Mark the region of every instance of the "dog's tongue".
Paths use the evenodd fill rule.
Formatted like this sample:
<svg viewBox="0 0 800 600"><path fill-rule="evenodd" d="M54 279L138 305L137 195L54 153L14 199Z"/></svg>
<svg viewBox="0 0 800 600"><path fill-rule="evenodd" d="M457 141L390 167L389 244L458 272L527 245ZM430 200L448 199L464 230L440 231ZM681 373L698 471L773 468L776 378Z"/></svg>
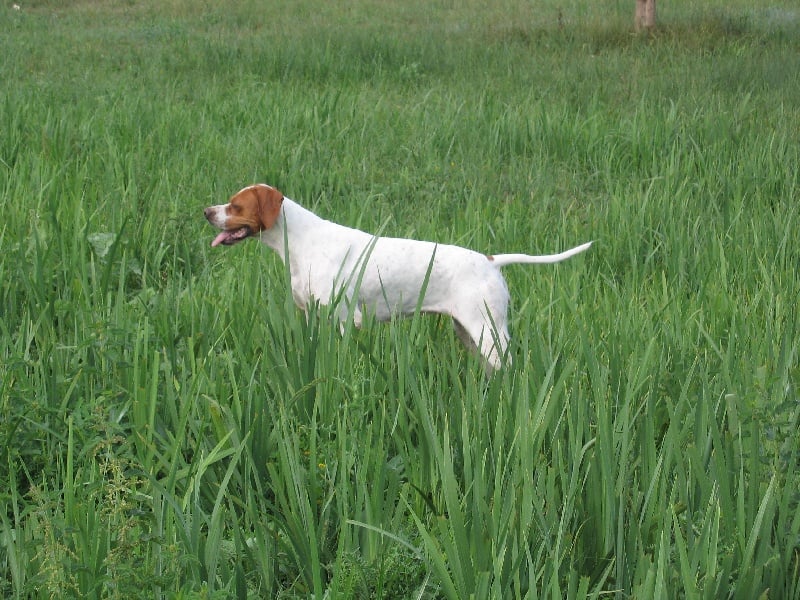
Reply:
<svg viewBox="0 0 800 600"><path fill-rule="evenodd" d="M232 245L241 241L247 238L251 235L251 229L247 226L242 226L237 229L231 230L225 230L219 233L214 239L211 244L212 248L221 244L228 245Z"/></svg>
<svg viewBox="0 0 800 600"><path fill-rule="evenodd" d="M223 243L232 236L229 231L223 231L217 235L211 243L211 247L215 247Z"/></svg>

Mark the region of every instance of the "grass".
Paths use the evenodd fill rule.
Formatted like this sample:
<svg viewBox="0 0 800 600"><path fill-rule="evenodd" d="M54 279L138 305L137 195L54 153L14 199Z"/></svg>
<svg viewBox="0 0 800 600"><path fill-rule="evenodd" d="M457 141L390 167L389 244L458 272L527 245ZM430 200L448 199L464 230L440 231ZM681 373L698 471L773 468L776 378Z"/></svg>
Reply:
<svg viewBox="0 0 800 600"><path fill-rule="evenodd" d="M0 6L0 122L0 246L0 595L11 598L297 598L800 598L800 408L798 359L800 98L797 10L788 2L755 9L742 2L664 3L659 30L647 38L631 35L633 3L380 3L363 0L343 6L308 2L37 2ZM594 238L592 252L556 267L505 269L513 299L513 366L487 381L477 360L463 352L446 319L429 316L340 332L324 306L304 317L294 308L280 261L256 242L216 251L200 210L253 181L268 181L329 219L370 230L462 244L488 252L552 252Z"/></svg>

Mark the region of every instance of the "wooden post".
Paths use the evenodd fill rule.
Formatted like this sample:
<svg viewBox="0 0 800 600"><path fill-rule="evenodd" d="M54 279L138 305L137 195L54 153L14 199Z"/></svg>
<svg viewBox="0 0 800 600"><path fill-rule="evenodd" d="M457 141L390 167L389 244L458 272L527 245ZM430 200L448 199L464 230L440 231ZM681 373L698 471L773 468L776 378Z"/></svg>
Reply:
<svg viewBox="0 0 800 600"><path fill-rule="evenodd" d="M636 0L635 23L635 31L649 31L655 27L656 19L656 0Z"/></svg>

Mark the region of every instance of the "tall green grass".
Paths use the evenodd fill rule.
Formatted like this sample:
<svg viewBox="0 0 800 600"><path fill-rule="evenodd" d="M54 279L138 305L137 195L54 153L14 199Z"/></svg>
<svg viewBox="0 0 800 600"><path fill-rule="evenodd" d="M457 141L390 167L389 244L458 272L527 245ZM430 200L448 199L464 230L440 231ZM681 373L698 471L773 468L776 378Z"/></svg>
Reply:
<svg viewBox="0 0 800 600"><path fill-rule="evenodd" d="M759 8L721 2L699 10L679 1L665 5L659 31L645 39L630 34L630 3L433 3L322 5L315 3L59 3L43 1L1 8L0 169L0 594L13 598L225 598L232 597L431 598L791 598L800 596L798 277L798 36L800 18L790 4ZM373 231L457 243L488 252L552 252L594 238L592 252L553 268L506 268L511 293L514 366L486 379L479 361L462 350L446 317L424 316L340 331L328 306L298 314L280 260L256 242L214 252L201 210L252 181L268 181L327 218Z"/></svg>

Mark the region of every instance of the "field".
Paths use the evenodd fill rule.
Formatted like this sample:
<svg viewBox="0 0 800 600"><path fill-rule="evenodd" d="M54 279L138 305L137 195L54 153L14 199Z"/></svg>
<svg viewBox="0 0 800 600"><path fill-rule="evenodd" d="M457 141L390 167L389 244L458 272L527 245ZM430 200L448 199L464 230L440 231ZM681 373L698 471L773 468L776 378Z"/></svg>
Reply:
<svg viewBox="0 0 800 600"><path fill-rule="evenodd" d="M0 4L0 596L8 598L482 598L800 599L800 12L794 1L660 1L658 30L649 36L632 34L634 0L327 2L145 0L21 1ZM294 307L280 259L256 241L212 250L213 231L201 213L248 183L266 181L330 220L383 234L456 243L484 252L552 253L594 239L592 250L557 266L509 266L504 271L512 294L512 366L487 379L479 361L462 348L447 317L425 315L341 331L324 306L303 315Z"/></svg>

